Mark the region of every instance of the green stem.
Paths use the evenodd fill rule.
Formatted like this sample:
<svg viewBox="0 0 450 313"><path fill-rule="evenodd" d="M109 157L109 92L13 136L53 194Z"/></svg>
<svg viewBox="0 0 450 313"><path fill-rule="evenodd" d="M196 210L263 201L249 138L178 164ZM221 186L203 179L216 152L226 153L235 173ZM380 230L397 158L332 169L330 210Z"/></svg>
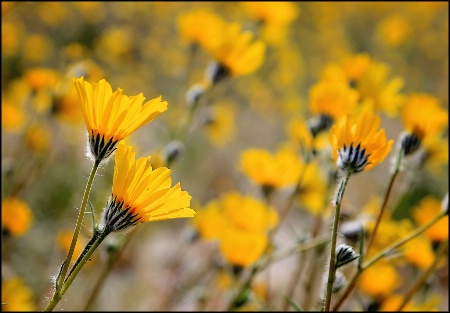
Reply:
<svg viewBox="0 0 450 313"><path fill-rule="evenodd" d="M337 311L344 302L348 297L356 285L357 280L363 271L388 254L395 249L399 247L408 241L416 237L425 231L432 226L439 220L443 217L447 215L446 212L442 212L441 214L437 215L434 219L418 228L412 232L407 236L395 242L383 250L364 264L362 265L360 269L355 275L350 282L348 286L343 294L333 309L333 311Z"/></svg>
<svg viewBox="0 0 450 313"><path fill-rule="evenodd" d="M81 227L85 211L89 196L90 191L94 180L95 175L100 163L100 160L96 160L94 163L89 177L87 183L80 208L76 225L71 243L67 256L59 273L56 280L55 289L54 294L52 299L59 298L63 295L60 294L61 287L64 280L74 253L75 247Z"/></svg>
<svg viewBox="0 0 450 313"><path fill-rule="evenodd" d="M375 237L387 204L394 182L397 176L400 171L404 152L403 153L403 149L400 149L397 153L396 167L393 173L385 195L384 200L380 209L374 228L369 238L366 250L366 254L370 253L369 252L370 247L371 247Z"/></svg>
<svg viewBox="0 0 450 313"><path fill-rule="evenodd" d="M343 195L352 171L346 170L344 179L341 181L338 192L336 198L336 207L333 226L332 231L332 236L330 252L330 257L327 283L326 290L325 303L324 301L323 311L327 312L330 310L331 298L335 276L335 258L336 250L337 232L339 221L340 210L342 202Z"/></svg>
<svg viewBox="0 0 450 313"><path fill-rule="evenodd" d="M54 295L47 306L44 311L52 311L62 298L65 293L68 289L82 268L90 258L93 253L104 239L109 235L111 231L107 228L102 231L98 231L94 233L93 237L86 246L84 250L78 259L64 282L61 287L59 291L55 291Z"/></svg>
<svg viewBox="0 0 450 313"><path fill-rule="evenodd" d="M445 253L448 246L448 240L444 241L446 242L441 243L439 247L434 260L432 264L419 278L416 282L406 293L403 298L402 302L396 311L398 312L402 311L405 306L410 300L412 297L419 289L425 282L430 275L435 269L436 268L441 256Z"/></svg>

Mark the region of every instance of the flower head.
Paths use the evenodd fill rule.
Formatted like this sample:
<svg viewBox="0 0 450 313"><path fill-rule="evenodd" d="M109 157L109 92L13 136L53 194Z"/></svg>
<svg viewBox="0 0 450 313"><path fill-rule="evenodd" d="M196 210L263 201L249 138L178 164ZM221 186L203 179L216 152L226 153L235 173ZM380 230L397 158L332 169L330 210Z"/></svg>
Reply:
<svg viewBox="0 0 450 313"><path fill-rule="evenodd" d="M8 198L2 201L2 231L11 234L15 236L21 236L28 231L31 225L33 220L33 216L31 210L26 202L18 198L12 197L13 198Z"/></svg>
<svg viewBox="0 0 450 313"><path fill-rule="evenodd" d="M35 311L39 309L34 299L33 293L29 286L27 286L25 282L22 278L18 277L12 277L10 278L2 279L2 311Z"/></svg>
<svg viewBox="0 0 450 313"><path fill-rule="evenodd" d="M358 115L347 115L343 117L332 126L328 137L332 147L332 157L336 160L339 167L343 170L348 170L354 173L370 169L384 160L384 159L390 151L394 140L387 141L384 129L379 129L381 122L378 116L369 111L365 111Z"/></svg>
<svg viewBox="0 0 450 313"><path fill-rule="evenodd" d="M151 157L135 159L135 152L132 146L125 147L125 143L121 141L118 146L115 158L115 164L113 181L112 194L102 215L104 226L113 231L118 231L126 229L139 223L178 218L194 217L195 211L190 208L191 196L185 191L181 190L180 183L178 183L173 187L171 187L172 181L170 176L171 170L165 167L159 167L153 171L150 161Z"/></svg>
<svg viewBox="0 0 450 313"><path fill-rule="evenodd" d="M218 42L215 46L210 48L209 51L214 58L218 65L211 73L209 79L216 84L219 80L212 74L221 73L221 79L229 75L233 76L237 76L249 74L258 69L264 61L265 45L263 41L259 40L253 41L253 34L248 31L241 32L241 28L239 24L234 23L225 26Z"/></svg>
<svg viewBox="0 0 450 313"><path fill-rule="evenodd" d="M82 103L83 115L89 135L89 143L90 151L96 160L100 161L109 157L115 151L117 142L125 138L142 126L150 122L158 115L167 109L167 101L161 101L161 97L150 100L143 104L145 98L142 93L135 96L128 96L124 95L122 89L118 88L113 94L111 85L103 79L92 85L84 80L84 77L73 79L76 88L80 99Z"/></svg>

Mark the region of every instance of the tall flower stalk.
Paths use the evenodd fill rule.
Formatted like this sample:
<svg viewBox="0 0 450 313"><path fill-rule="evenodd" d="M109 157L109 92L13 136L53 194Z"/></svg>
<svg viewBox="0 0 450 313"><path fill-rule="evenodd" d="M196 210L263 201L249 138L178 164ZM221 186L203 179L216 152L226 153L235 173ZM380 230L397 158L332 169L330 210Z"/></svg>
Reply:
<svg viewBox="0 0 450 313"><path fill-rule="evenodd" d="M335 211L330 248L330 254L325 299L323 307L323 311L330 311L331 298L335 281L336 269L336 264L335 260L336 250L337 232L339 224L339 217L343 197L350 175L366 170L370 169L382 161L390 151L393 141L391 140L387 141L384 129L379 129L381 123L380 118L369 111L365 111L358 115L347 115L338 120L332 127L329 134L329 138L332 148L332 156L336 161L340 171L344 175L338 187L335 202Z"/></svg>

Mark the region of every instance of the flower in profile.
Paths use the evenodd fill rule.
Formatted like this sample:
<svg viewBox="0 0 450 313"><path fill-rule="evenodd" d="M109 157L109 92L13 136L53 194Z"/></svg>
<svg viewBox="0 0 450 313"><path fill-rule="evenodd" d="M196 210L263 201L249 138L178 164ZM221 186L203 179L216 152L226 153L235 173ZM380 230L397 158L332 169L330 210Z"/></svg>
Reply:
<svg viewBox="0 0 450 313"><path fill-rule="evenodd" d="M209 10L204 8L196 8L188 12L184 12L178 16L177 21L178 31L182 39L192 44L198 45L207 50L211 47L214 47L225 25L225 23L220 16Z"/></svg>
<svg viewBox="0 0 450 313"><path fill-rule="evenodd" d="M300 150L301 155L308 156L310 153L315 154L320 151L326 149L328 146L328 134L324 132L320 132L314 136L313 135L307 121L300 117L293 117L290 121L286 128L286 132L289 137L290 141Z"/></svg>
<svg viewBox="0 0 450 313"><path fill-rule="evenodd" d="M27 286L23 279L19 277L14 277L10 278L2 279L2 308L1 306L2 311L37 311L38 309L37 305L34 299L34 296L31 289Z"/></svg>
<svg viewBox="0 0 450 313"><path fill-rule="evenodd" d="M79 97L82 103L83 116L87 127L89 138L89 149L96 162L99 162L106 159L113 153L116 148L117 142L125 138L142 126L148 123L161 113L167 110L167 101L161 101L161 96L148 101L143 104L145 98L142 93L135 96L128 96L124 95L122 89L118 88L113 94L111 85L103 79L92 85L84 80L84 77L73 79Z"/></svg>
<svg viewBox="0 0 450 313"><path fill-rule="evenodd" d="M399 286L401 281L401 277L394 266L386 260L381 260L374 264L362 272L359 279L359 289L363 292L373 297L381 299L389 295Z"/></svg>
<svg viewBox="0 0 450 313"><path fill-rule="evenodd" d="M337 121L332 127L329 134L329 140L332 147L332 153L333 159L337 161L337 164L340 169L354 173L360 172L364 170L368 170L384 160L384 159L390 151L394 140L386 141L385 129L379 129L381 122L380 118L370 111L364 111L357 115L348 114Z"/></svg>
<svg viewBox="0 0 450 313"><path fill-rule="evenodd" d="M151 157L135 159L135 152L133 146L125 147L125 143L121 141L118 146L115 158L115 164L112 191L112 194L102 214L102 222L107 230L112 231L118 231L127 229L140 223L179 218L194 217L195 211L190 206L191 197L186 191L182 191L179 183L172 187L171 170L165 167L160 167L153 170L150 161Z"/></svg>
<svg viewBox="0 0 450 313"><path fill-rule="evenodd" d="M310 106L310 110L315 116L308 121L311 133L315 136L322 131L329 129L334 122L344 115L353 112L356 107L358 99L358 93L345 83L337 81L330 81L322 80L311 87L309 92Z"/></svg>
<svg viewBox="0 0 450 313"><path fill-rule="evenodd" d="M31 210L26 202L18 198L14 197L10 197L2 201L2 230L3 234L11 234L14 236L21 236L27 232L31 226L33 220L33 216Z"/></svg>
<svg viewBox="0 0 450 313"><path fill-rule="evenodd" d="M263 190L266 193L278 188L286 187L290 185L294 185L298 182L302 168L302 164L297 155L293 150L288 147L283 147L273 154L266 150L262 149L251 148L246 150L241 154L240 161L240 167L243 173L249 177L254 183L261 186Z"/></svg>
<svg viewBox="0 0 450 313"><path fill-rule="evenodd" d="M405 132L401 134L401 145L406 155L411 154L417 150L420 146L422 141L428 137L432 137L440 133L448 124L448 112L439 105L438 99L430 95L423 93L418 93L409 96L401 112L401 116L405 131Z"/></svg>
<svg viewBox="0 0 450 313"><path fill-rule="evenodd" d="M209 52L213 57L215 61L208 69L207 74L209 80L214 84L229 76L238 76L250 74L257 70L262 64L264 60L266 47L264 42L260 40L253 40L253 34L248 31L241 32L241 26L236 23L232 23L225 26L217 44L209 48Z"/></svg>

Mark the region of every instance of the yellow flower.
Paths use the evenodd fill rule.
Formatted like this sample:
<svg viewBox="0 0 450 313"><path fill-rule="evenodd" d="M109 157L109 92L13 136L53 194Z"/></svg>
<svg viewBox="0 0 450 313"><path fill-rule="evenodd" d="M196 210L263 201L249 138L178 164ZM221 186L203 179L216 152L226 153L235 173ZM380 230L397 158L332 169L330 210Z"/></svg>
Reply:
<svg viewBox="0 0 450 313"><path fill-rule="evenodd" d="M309 211L314 214L323 214L323 210L327 207L326 203L327 199L327 183L318 163L319 162L311 162L306 166L304 175L301 182L299 193L299 197L300 205L305 208Z"/></svg>
<svg viewBox="0 0 450 313"><path fill-rule="evenodd" d="M381 260L368 268L361 273L359 280L359 289L365 293L372 296L376 298L381 298L390 295L399 285L401 280L401 276L397 272L396 268L388 262L384 260Z"/></svg>
<svg viewBox="0 0 450 313"><path fill-rule="evenodd" d="M2 228L8 232L15 236L22 236L26 232L27 232L31 225L33 220L33 216L31 210L26 202L18 198L12 197L13 198L8 198L2 201Z"/></svg>
<svg viewBox="0 0 450 313"><path fill-rule="evenodd" d="M299 11L298 7L295 3L291 2L240 2L241 5L249 16L253 19L259 22L266 24L274 24L278 26L282 26L290 23L296 19L299 15Z"/></svg>
<svg viewBox="0 0 450 313"><path fill-rule="evenodd" d="M198 44L206 50L217 45L217 41L220 36L226 23L221 18L221 17L209 10L204 8L197 8L188 12L184 12L178 16L177 21L178 31L182 39L192 43Z"/></svg>
<svg viewBox="0 0 450 313"><path fill-rule="evenodd" d="M25 137L25 141L28 149L34 152L39 153L47 151L49 147L51 138L51 133L46 124L41 124L35 123L30 125L26 132Z"/></svg>
<svg viewBox="0 0 450 313"><path fill-rule="evenodd" d="M308 123L302 118L294 117L296 118L292 118L287 126L286 131L290 139L296 147L296 148L300 149L302 155L305 155L309 153L314 153L320 150L325 149L328 145L328 134L324 132L321 132L314 136L313 135L310 128L308 127Z"/></svg>
<svg viewBox="0 0 450 313"><path fill-rule="evenodd" d="M207 135L210 140L214 145L218 146L222 146L231 140L235 132L235 108L230 105L225 103L221 104L215 104L214 106L210 106L210 115L207 121L206 126Z"/></svg>
<svg viewBox="0 0 450 313"><path fill-rule="evenodd" d="M253 34L248 31L241 32L241 26L236 23L232 23L225 26L217 44L209 49L209 51L217 63L215 66L210 69L209 78L213 83L216 83L228 75L235 76L246 75L251 73L258 69L263 63L265 55L265 45L263 41L259 40L253 41Z"/></svg>
<svg viewBox="0 0 450 313"><path fill-rule="evenodd" d="M393 14L384 19L379 23L377 32L378 32L381 39L387 46L395 47L405 42L413 31L407 19L402 16L398 14Z"/></svg>
<svg viewBox="0 0 450 313"><path fill-rule="evenodd" d="M225 259L232 264L242 266L247 266L257 260L264 251L267 246L268 242L267 232L278 224L279 220L275 209L261 201L249 196L242 195L235 191L232 191L223 195L219 199L209 202L203 210L200 210L193 220L195 226L203 238L209 240L218 240L220 252Z"/></svg>
<svg viewBox="0 0 450 313"><path fill-rule="evenodd" d="M32 291L25 283L22 278L16 277L11 278L2 279L2 311L37 311L38 309Z"/></svg>
<svg viewBox="0 0 450 313"><path fill-rule="evenodd" d="M414 238L405 243L402 248L402 253L407 262L416 266L424 270L430 267L434 260L435 256L433 250L431 241L426 236L422 235Z"/></svg>
<svg viewBox="0 0 450 313"><path fill-rule="evenodd" d="M154 170L152 168L150 162L151 157L135 159L135 152L132 146L125 147L125 143L121 141L118 146L115 158L115 164L112 191L112 195L107 204L102 215L102 219L106 228L112 231L117 231L126 229L139 223L179 218L193 217L196 212L189 207L191 196L185 191L181 190L180 183L178 183L172 188L171 170L165 167L160 167Z"/></svg>
<svg viewBox="0 0 450 313"><path fill-rule="evenodd" d="M249 177L253 182L264 188L272 189L277 188L282 188L287 186L296 184L298 182L300 175L302 166L301 162L295 152L291 149L287 147L283 147L273 154L266 150L262 149L251 148L246 150L241 154L240 161L240 167L243 173Z"/></svg>
<svg viewBox="0 0 450 313"><path fill-rule="evenodd" d="M441 201L431 196L427 196L421 200L417 207L413 211L413 217L416 222L419 226L426 224L439 214L442 210ZM448 216L447 214L432 226L425 231L425 235L429 237L432 241L442 241L448 239L448 234L449 232L448 227L449 223Z"/></svg>
<svg viewBox="0 0 450 313"><path fill-rule="evenodd" d="M71 243L73 235L73 231L71 231L63 230L58 233L57 238L57 245L66 253L68 253ZM79 257L83 250L83 246L86 244L82 238L78 237L78 241L76 243L74 251L73 256L76 260Z"/></svg>
<svg viewBox="0 0 450 313"><path fill-rule="evenodd" d="M406 131L415 135L419 140L423 140L426 136L432 136L437 134L445 128L448 124L448 112L439 105L438 99L430 95L423 93L417 93L409 96L405 104L401 113L402 122Z"/></svg>
<svg viewBox="0 0 450 313"><path fill-rule="evenodd" d="M329 138L332 148L332 153L333 159L337 161L337 165L344 170L348 170L354 173L370 169L384 160L384 159L390 151L394 140L386 141L385 130L379 129L381 122L378 116L369 111L365 111L357 115L348 114L337 121L332 127L329 134Z"/></svg>
<svg viewBox="0 0 450 313"><path fill-rule="evenodd" d="M424 298L422 303L416 303L413 301L409 301L404 307L402 311L409 312L424 312L439 311L439 303L441 302L438 296L428 296ZM403 300L404 296L396 294L392 294L385 298L381 304L379 311L386 312L393 312L397 311Z"/></svg>
<svg viewBox="0 0 450 313"><path fill-rule="evenodd" d="M26 121L27 117L26 113L23 107L15 104L16 103L6 99L2 99L2 127L5 131L14 132L19 132L23 127Z"/></svg>
<svg viewBox="0 0 450 313"><path fill-rule="evenodd" d="M82 103L83 116L86 124L89 136L90 151L97 162L107 158L114 152L117 142L125 138L142 126L148 123L161 113L167 110L167 101L161 101L161 96L153 99L143 104L145 98L142 93L135 96L128 96L124 95L122 89L118 88L113 94L111 85L103 79L92 85L84 80L84 77L73 79L79 97Z"/></svg>

